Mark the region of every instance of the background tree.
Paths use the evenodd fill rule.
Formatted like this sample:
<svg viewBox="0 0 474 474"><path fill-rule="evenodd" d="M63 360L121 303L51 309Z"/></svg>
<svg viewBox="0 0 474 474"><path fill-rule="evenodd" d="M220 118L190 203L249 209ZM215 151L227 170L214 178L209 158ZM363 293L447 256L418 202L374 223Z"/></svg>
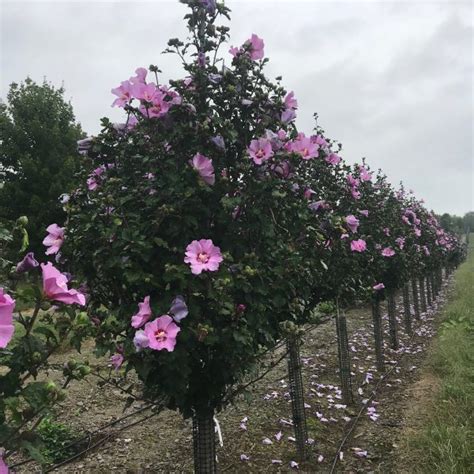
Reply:
<svg viewBox="0 0 474 474"><path fill-rule="evenodd" d="M57 88L45 81L40 85L28 78L20 84L12 83L8 92L6 104L0 104L0 218L12 220L23 214L29 219L28 230L31 240L30 248L34 251L40 253L44 252L41 242L46 235L45 228L54 221L61 226L65 217L59 198L61 194L69 190L78 163L77 142L83 135L80 125L76 122L71 104L65 101L63 87Z"/></svg>
<svg viewBox="0 0 474 474"><path fill-rule="evenodd" d="M474 231L474 212L470 212L466 213L463 218L463 222L464 232L468 233Z"/></svg>

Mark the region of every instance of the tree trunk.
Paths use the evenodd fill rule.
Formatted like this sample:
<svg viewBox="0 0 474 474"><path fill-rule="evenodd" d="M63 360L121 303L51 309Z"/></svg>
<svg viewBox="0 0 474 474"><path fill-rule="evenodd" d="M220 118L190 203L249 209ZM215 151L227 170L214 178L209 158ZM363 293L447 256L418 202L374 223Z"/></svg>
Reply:
<svg viewBox="0 0 474 474"><path fill-rule="evenodd" d="M396 311L395 294L394 290L388 290L388 298L387 303L388 309L389 331L390 341L390 345L393 350L398 350L398 336L396 315Z"/></svg>
<svg viewBox="0 0 474 474"><path fill-rule="evenodd" d="M426 291L427 303L428 307L431 307L432 305L432 293L431 289L430 280L428 276L426 278Z"/></svg>
<svg viewBox="0 0 474 474"><path fill-rule="evenodd" d="M375 298L372 303L372 310L374 333L375 350L376 362L376 366L378 371L382 373L385 370L384 365L383 337L382 323L381 319L380 310L380 302L378 298Z"/></svg>
<svg viewBox="0 0 474 474"><path fill-rule="evenodd" d="M193 417L193 435L194 457L194 470L196 474L214 474L217 472L216 459L216 448L214 422L214 411L210 408L209 411L202 413L196 413Z"/></svg>
<svg viewBox="0 0 474 474"><path fill-rule="evenodd" d="M293 422L298 456L300 461L304 461L306 458L307 429L304 402L304 391L302 377L300 350L300 338L297 336L290 336L287 340L287 348L289 352L288 363L288 367L291 399L292 403Z"/></svg>
<svg viewBox="0 0 474 474"><path fill-rule="evenodd" d="M412 328L411 313L409 295L409 287L408 283L405 283L403 287L403 297L404 317L404 321L405 329L406 333L410 336L412 335Z"/></svg>
<svg viewBox="0 0 474 474"><path fill-rule="evenodd" d="M340 311L338 303L337 302L336 323L336 327L338 343L338 348L339 366L341 385L343 400L345 404L352 404L353 402L352 386L351 381L351 364L348 340L346 317L343 311Z"/></svg>
<svg viewBox="0 0 474 474"><path fill-rule="evenodd" d="M420 291L421 307L422 312L425 313L427 310L427 302L424 283L424 278L422 277L420 277L419 282Z"/></svg>
<svg viewBox="0 0 474 474"><path fill-rule="evenodd" d="M420 320L420 315L419 298L418 291L417 282L415 278L412 278L411 283L412 286L413 302L415 317L418 320Z"/></svg>

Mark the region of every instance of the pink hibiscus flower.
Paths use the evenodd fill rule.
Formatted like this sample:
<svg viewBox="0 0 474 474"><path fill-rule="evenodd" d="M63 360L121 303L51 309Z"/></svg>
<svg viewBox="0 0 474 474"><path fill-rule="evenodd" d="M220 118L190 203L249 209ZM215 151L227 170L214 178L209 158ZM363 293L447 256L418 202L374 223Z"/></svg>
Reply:
<svg viewBox="0 0 474 474"><path fill-rule="evenodd" d="M135 347L137 352L139 352L144 349L148 347L149 343L148 337L146 335L144 331L145 330L138 330L135 334L133 341Z"/></svg>
<svg viewBox="0 0 474 474"><path fill-rule="evenodd" d="M337 165L341 161L341 157L335 153L330 153L325 159L325 161L329 164L333 165Z"/></svg>
<svg viewBox="0 0 474 474"><path fill-rule="evenodd" d="M189 162L192 167L197 171L199 175L206 184L213 185L215 184L215 176L212 161L213 160L199 153L197 153Z"/></svg>
<svg viewBox="0 0 474 474"><path fill-rule="evenodd" d="M359 225L359 220L353 215L348 215L345 219L347 225L351 231L352 233L356 233Z"/></svg>
<svg viewBox="0 0 474 474"><path fill-rule="evenodd" d="M252 34L251 38L244 43L244 45L250 45L249 51L250 55L251 60L256 60L263 59L264 55L264 43L263 39L259 38L256 34Z"/></svg>
<svg viewBox="0 0 474 474"><path fill-rule="evenodd" d="M390 247L386 247L381 251L381 255L385 257L393 257L391 256L395 255L395 251Z"/></svg>
<svg viewBox="0 0 474 474"><path fill-rule="evenodd" d="M381 290L385 288L385 285L382 283L377 283L379 284L375 284L373 287L374 290L377 291Z"/></svg>
<svg viewBox="0 0 474 474"><path fill-rule="evenodd" d="M298 102L294 97L294 91L290 91L286 96L284 100L285 110L282 112L281 119L282 122L287 123L295 119L296 115L295 109L296 110L298 106Z"/></svg>
<svg viewBox="0 0 474 474"><path fill-rule="evenodd" d="M68 282L68 278L53 266L51 262L46 263L48 264L41 264L43 279L43 291L45 296L50 300L62 302L66 304L77 304L83 306L85 305L85 296L74 289L68 289L67 282Z"/></svg>
<svg viewBox="0 0 474 474"><path fill-rule="evenodd" d="M264 138L258 138L260 139L255 139L251 141L249 146L247 149L249 155L253 160L255 164L260 165L265 161L272 157L274 153L272 149L271 143L268 139Z"/></svg>
<svg viewBox="0 0 474 474"><path fill-rule="evenodd" d="M360 177L362 181L371 181L372 177L372 173L369 173L367 169L363 166L359 166Z"/></svg>
<svg viewBox="0 0 474 474"><path fill-rule="evenodd" d="M134 98L148 102L153 102L155 96L159 91L155 84L153 83L146 84L141 82L139 82L131 86L131 93Z"/></svg>
<svg viewBox="0 0 474 474"><path fill-rule="evenodd" d="M402 249L403 249L405 244L405 240L407 240L403 237L398 237L400 238L395 239L395 241L401 250Z"/></svg>
<svg viewBox="0 0 474 474"><path fill-rule="evenodd" d="M367 247L366 244L366 243L363 239L359 239L351 242L351 250L354 252L358 252L360 253L365 251Z"/></svg>
<svg viewBox="0 0 474 474"><path fill-rule="evenodd" d="M127 103L131 101L132 97L132 84L128 81L123 81L120 86L110 91L119 97L113 102L112 106L124 107Z"/></svg>
<svg viewBox="0 0 474 474"><path fill-rule="evenodd" d="M45 253L48 255L59 253L58 252L63 243L64 239L64 228L60 227L55 223L48 226L46 230L49 233L42 243L46 246L49 247Z"/></svg>
<svg viewBox="0 0 474 474"><path fill-rule="evenodd" d="M346 178L346 179L348 183L351 187L356 187L359 185L359 181L358 179L353 177L352 174L348 174L348 175Z"/></svg>
<svg viewBox="0 0 474 474"><path fill-rule="evenodd" d="M144 330L145 335L148 340L148 348L155 350L161 350L165 349L170 352L173 351L176 344L176 338L180 329L169 315L163 315L153 321L146 324Z"/></svg>
<svg viewBox="0 0 474 474"><path fill-rule="evenodd" d="M113 366L116 372L117 371L118 371L122 365L124 361L124 357L122 353L118 352L111 356L109 360L110 362Z"/></svg>
<svg viewBox="0 0 474 474"><path fill-rule="evenodd" d="M139 310L136 314L132 316L131 326L135 328L139 328L149 321L152 315L150 304L150 296L146 296L143 302L138 303Z"/></svg>
<svg viewBox="0 0 474 474"><path fill-rule="evenodd" d="M186 249L184 262L190 264L192 273L197 275L204 271L217 271L221 262L224 261L219 247L215 246L211 239L202 239L198 241L194 240L188 245Z"/></svg>
<svg viewBox="0 0 474 474"><path fill-rule="evenodd" d="M15 329L13 323L13 312L15 305L15 300L12 299L11 296L5 293L3 288L0 288L0 347L1 349L5 348L12 338Z"/></svg>
<svg viewBox="0 0 474 474"><path fill-rule="evenodd" d="M139 67L135 71L136 76L134 76L130 77L129 82L132 84L145 83L146 77L148 72L146 68Z"/></svg>
<svg viewBox="0 0 474 474"><path fill-rule="evenodd" d="M304 160L309 160L309 159L317 157L319 153L318 151L320 147L319 145L313 142L310 138L305 136L304 133L299 133L297 138L292 142L288 143L287 147L290 151L301 155Z"/></svg>
<svg viewBox="0 0 474 474"><path fill-rule="evenodd" d="M359 200L361 197L361 193L357 190L358 189L354 187L352 188L351 189L351 193L352 197L356 200Z"/></svg>

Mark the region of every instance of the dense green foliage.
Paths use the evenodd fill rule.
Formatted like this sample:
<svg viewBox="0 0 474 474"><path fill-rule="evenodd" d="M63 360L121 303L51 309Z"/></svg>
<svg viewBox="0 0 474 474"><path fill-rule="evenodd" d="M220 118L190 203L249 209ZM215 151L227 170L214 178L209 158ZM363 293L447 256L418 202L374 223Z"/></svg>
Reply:
<svg viewBox="0 0 474 474"><path fill-rule="evenodd" d="M52 221L61 224L65 217L59 200L60 195L70 189L79 159L76 150L76 141L83 136L80 125L76 124L71 104L64 101L64 88L57 89L46 81L39 85L29 78L19 84L11 84L6 103L0 105L0 218L14 220L21 215L27 216L29 220L28 230L32 240L30 249L36 252L44 252L41 242L45 235L45 229Z"/></svg>

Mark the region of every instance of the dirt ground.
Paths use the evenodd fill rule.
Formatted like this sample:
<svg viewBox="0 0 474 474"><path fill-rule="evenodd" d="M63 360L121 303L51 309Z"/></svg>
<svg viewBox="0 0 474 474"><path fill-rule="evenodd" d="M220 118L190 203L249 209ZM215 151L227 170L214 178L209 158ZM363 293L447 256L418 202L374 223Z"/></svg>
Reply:
<svg viewBox="0 0 474 474"><path fill-rule="evenodd" d="M419 413L412 408L426 391L433 390L435 381L420 380L420 370L432 337L436 333L438 305L435 305L417 321L413 319L414 337L405 335L401 313L398 320L400 348L393 352L385 342L386 376L381 380L374 367L371 315L369 309L364 307L347 311L347 317L353 379L354 405L346 406L342 403L337 366L337 349L334 320L306 332L301 350L309 441L307 461L292 465L297 459L291 423L291 403L289 394L287 367L285 360L253 386L251 399L241 400L217 415L224 444L217 450L219 471L233 473L299 472L400 473L395 460L404 430ZM190 421L184 421L179 414L166 410L154 415L145 402L136 401L124 410L128 395L113 387L98 384L100 380L91 375L84 381L72 383L58 413L59 419L78 433L92 433L104 425L141 409L139 413L95 434L83 444L84 448L102 440L102 444L71 462L57 468L54 472L69 473L107 473L111 472L148 473L192 472L192 434ZM110 373L107 360L93 359L91 345L86 345L81 357L88 358L95 369L100 369L105 377ZM17 468L17 472L40 472L40 467L30 463ZM351 428L360 411L360 415L339 455L338 450L342 440ZM388 340L388 319L384 313L384 331ZM52 368L52 375L60 380L61 370ZM59 354L53 362L62 363L66 354ZM123 426L147 418L123 431L119 431ZM442 294L437 303L442 304L446 298ZM397 307L401 311L402 305L400 300ZM331 472L336 456L338 461ZM277 361L278 353L272 356Z"/></svg>

